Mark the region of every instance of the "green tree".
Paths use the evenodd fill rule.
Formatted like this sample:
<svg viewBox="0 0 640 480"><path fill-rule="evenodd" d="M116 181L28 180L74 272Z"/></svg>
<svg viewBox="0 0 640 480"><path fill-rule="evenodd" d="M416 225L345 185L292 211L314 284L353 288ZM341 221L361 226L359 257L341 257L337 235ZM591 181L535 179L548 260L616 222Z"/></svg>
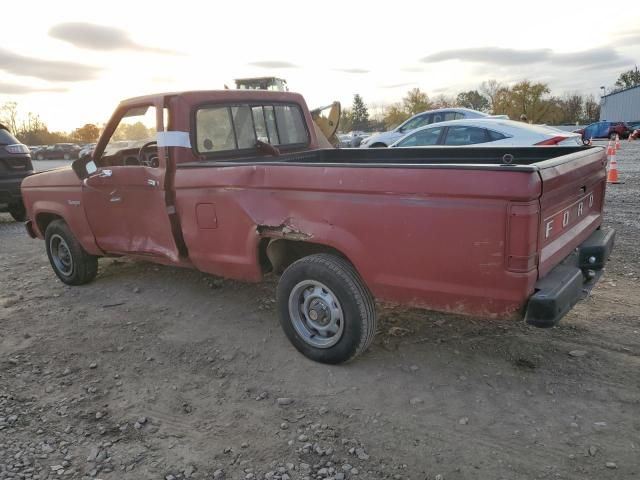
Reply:
<svg viewBox="0 0 640 480"><path fill-rule="evenodd" d="M96 142L99 136L100 131L96 125L92 124L85 124L84 126L77 129L73 132L72 137L77 140L84 143L89 143Z"/></svg>
<svg viewBox="0 0 640 480"><path fill-rule="evenodd" d="M414 88L408 92L406 96L402 99L402 109L409 117L431 109L432 105L427 94L418 88Z"/></svg>
<svg viewBox="0 0 640 480"><path fill-rule="evenodd" d="M620 90L640 85L640 72L636 65L635 68L631 69L620 74L618 78L615 83L616 90Z"/></svg>
<svg viewBox="0 0 640 480"><path fill-rule="evenodd" d="M352 111L351 115L352 119L352 126L353 130L368 130L369 116L368 110L362 98L359 94L355 94L353 100Z"/></svg>
<svg viewBox="0 0 640 480"><path fill-rule="evenodd" d="M459 93L456 98L456 104L461 107L468 108L484 112L488 112L490 110L491 106L488 99L476 90L471 90Z"/></svg>
<svg viewBox="0 0 640 480"><path fill-rule="evenodd" d="M405 111L401 103L393 104L386 109L383 119L384 124L386 128L390 130L394 128L402 123L410 117L411 115Z"/></svg>
<svg viewBox="0 0 640 480"><path fill-rule="evenodd" d="M339 127L341 132L345 133L349 132L353 130L353 125L352 112L349 108L345 108L341 110L341 113Z"/></svg>

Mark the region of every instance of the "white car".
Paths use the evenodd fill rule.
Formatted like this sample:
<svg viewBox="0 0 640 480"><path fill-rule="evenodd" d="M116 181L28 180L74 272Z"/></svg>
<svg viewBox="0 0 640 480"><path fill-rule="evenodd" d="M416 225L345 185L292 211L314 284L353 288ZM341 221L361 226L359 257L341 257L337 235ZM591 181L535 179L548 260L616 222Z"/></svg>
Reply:
<svg viewBox="0 0 640 480"><path fill-rule="evenodd" d="M465 146L470 145L491 147L506 146L573 146L584 145L580 134L564 131L551 127L495 118L483 118L481 119L455 120L426 126L415 130L393 143L391 147Z"/></svg>
<svg viewBox="0 0 640 480"><path fill-rule="evenodd" d="M362 141L359 148L376 148L387 147L408 133L418 128L431 124L446 121L460 119L483 118L500 118L509 119L506 115L492 117L486 113L466 108L443 108L443 109L429 110L418 114L408 119L393 130L376 134Z"/></svg>

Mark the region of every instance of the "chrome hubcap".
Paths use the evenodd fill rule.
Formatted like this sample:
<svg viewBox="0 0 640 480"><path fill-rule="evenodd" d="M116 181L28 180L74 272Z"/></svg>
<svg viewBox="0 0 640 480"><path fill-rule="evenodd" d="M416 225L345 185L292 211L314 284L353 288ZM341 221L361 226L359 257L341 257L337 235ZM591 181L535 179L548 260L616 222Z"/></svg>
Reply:
<svg viewBox="0 0 640 480"><path fill-rule="evenodd" d="M344 315L340 304L336 296L326 285L314 280L306 280L299 283L293 288L289 297L289 313L295 330L306 343L317 348L328 348L334 345L341 339L344 329Z"/></svg>
<svg viewBox="0 0 640 480"><path fill-rule="evenodd" d="M73 259L67 243L59 234L53 234L50 239L50 250L53 262L57 270L63 275L68 276L72 274L73 270Z"/></svg>

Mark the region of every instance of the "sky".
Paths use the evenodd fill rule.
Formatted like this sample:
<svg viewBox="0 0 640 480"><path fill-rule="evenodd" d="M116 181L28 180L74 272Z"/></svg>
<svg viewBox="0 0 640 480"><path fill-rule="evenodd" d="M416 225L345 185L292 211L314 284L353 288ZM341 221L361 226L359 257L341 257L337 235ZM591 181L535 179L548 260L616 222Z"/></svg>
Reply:
<svg viewBox="0 0 640 480"><path fill-rule="evenodd" d="M285 77L291 90L304 94L310 107L324 106L336 100L349 107L354 93L359 93L374 112L382 105L399 101L409 89L417 87L433 96L477 88L483 80L494 79L508 85L524 79L548 83L555 95L573 91L600 96L602 86L611 87L620 73L640 63L640 10L633 8L610 10L601 2L546 1L526 2L475 1L437 2L397 0L393 2L333 1L199 1L161 2L112 0L103 2L57 0L53 2L25 0L11 3L11 14L4 17L0 47L0 104L17 101L19 113L36 112L51 130L68 131L88 123L104 123L122 98L167 91L223 88L237 78L256 76Z"/></svg>

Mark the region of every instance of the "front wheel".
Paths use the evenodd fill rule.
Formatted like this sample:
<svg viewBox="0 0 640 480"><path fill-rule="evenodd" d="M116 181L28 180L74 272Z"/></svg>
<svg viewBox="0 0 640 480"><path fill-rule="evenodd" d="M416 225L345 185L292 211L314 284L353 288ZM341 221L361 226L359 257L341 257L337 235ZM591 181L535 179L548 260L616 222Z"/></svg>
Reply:
<svg viewBox="0 0 640 480"><path fill-rule="evenodd" d="M613 133L610 133L609 138L611 140L615 140L617 135L615 132L611 132Z"/></svg>
<svg viewBox="0 0 640 480"><path fill-rule="evenodd" d="M45 239L47 254L54 272L60 280L69 285L80 285L85 284L93 280L97 273L98 265L98 261L97 257L89 254L85 251L71 232L67 224L61 220L55 220L48 225L45 232Z"/></svg>
<svg viewBox="0 0 640 480"><path fill-rule="evenodd" d="M281 325L285 333L296 349L309 358L322 363L337 364L350 360L366 350L372 342L376 331L376 320L375 305L371 295L353 266L343 258L329 254L315 254L303 258L290 265L284 272L280 279L277 290L277 303Z"/></svg>

